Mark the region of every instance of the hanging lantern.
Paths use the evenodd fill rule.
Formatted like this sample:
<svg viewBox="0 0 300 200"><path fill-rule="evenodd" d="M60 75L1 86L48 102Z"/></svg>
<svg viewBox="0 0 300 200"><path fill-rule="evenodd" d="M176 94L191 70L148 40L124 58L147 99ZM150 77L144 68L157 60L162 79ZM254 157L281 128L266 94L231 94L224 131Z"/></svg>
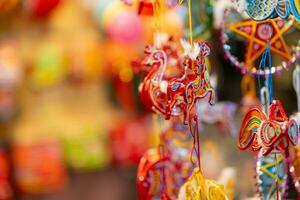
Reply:
<svg viewBox="0 0 300 200"><path fill-rule="evenodd" d="M91 171L106 167L110 164L110 153L108 148L106 134L102 133L101 132L99 127L95 125L91 124L82 124L67 131L72 133L71 137L66 138L64 141L64 153L66 162L68 166L74 171L78 172L82 172Z"/></svg>
<svg viewBox="0 0 300 200"><path fill-rule="evenodd" d="M114 2L116 3L111 3L104 12L101 19L103 24L104 29L110 39L116 42L126 44L130 44L140 42L142 38L143 30L142 22L140 17L131 9L126 6L121 2Z"/></svg>
<svg viewBox="0 0 300 200"><path fill-rule="evenodd" d="M14 9L20 2L19 0L4 0L0 1L0 13L2 14L10 11Z"/></svg>
<svg viewBox="0 0 300 200"><path fill-rule="evenodd" d="M39 17L47 17L57 6L59 4L61 0L24 0L23 2L26 11L30 16Z"/></svg>
<svg viewBox="0 0 300 200"><path fill-rule="evenodd" d="M15 144L12 148L12 159L14 164L15 170L16 185L19 191L24 194L41 194L48 193L56 191L60 189L64 186L66 174L64 168L61 151L58 144L53 142L45 142L47 143L29 144Z"/></svg>
<svg viewBox="0 0 300 200"><path fill-rule="evenodd" d="M8 200L12 199L13 193L12 195L12 190L10 182L10 175L11 173L8 158L7 152L3 149L0 149L0 199L3 200Z"/></svg>
<svg viewBox="0 0 300 200"><path fill-rule="evenodd" d="M144 15L153 16L154 14L153 3L154 5L154 0L141 0L139 1L138 10L138 14L140 15Z"/></svg>
<svg viewBox="0 0 300 200"><path fill-rule="evenodd" d="M134 165L138 163L140 159L147 150L148 142L148 131L146 126L144 122L140 119L136 119L134 120L129 120L120 122L115 125L112 129L110 133L110 142L111 146L113 163L119 165Z"/></svg>

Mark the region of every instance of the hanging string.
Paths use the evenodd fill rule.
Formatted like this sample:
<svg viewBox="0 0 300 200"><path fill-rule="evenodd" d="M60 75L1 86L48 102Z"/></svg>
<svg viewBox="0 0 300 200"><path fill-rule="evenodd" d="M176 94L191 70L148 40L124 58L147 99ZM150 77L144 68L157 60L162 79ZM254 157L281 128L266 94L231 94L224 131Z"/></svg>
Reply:
<svg viewBox="0 0 300 200"><path fill-rule="evenodd" d="M161 192L161 195L166 195L167 193L167 184L166 171L165 173L166 167L166 163L165 157L166 155L164 143L165 143L161 136L160 131L161 133L162 127L163 125L161 124L162 122L157 114L154 114L152 115L153 119L153 124L154 140L155 146L158 148L158 152L160 160L162 160L162 163L160 169L160 173L162 177L161 181L162 181L160 192Z"/></svg>
<svg viewBox="0 0 300 200"><path fill-rule="evenodd" d="M196 142L198 155L197 156L199 170L200 172L202 168L201 167L200 151L200 141L199 126L198 117L196 114L195 118L196 136Z"/></svg>
<svg viewBox="0 0 300 200"><path fill-rule="evenodd" d="M272 77L272 73L268 73L266 76L265 84L267 85L269 92L269 98L272 103L273 99L273 86ZM271 72L272 64L272 60L270 48L270 40L268 43L267 51L268 61L269 72Z"/></svg>
<svg viewBox="0 0 300 200"><path fill-rule="evenodd" d="M164 26L165 28L164 21L164 15L166 12L166 0L154 0L152 4L153 8L154 18L154 27L155 39L154 43L158 49L160 46L161 48L162 36L163 38L162 34L164 31Z"/></svg>
<svg viewBox="0 0 300 200"><path fill-rule="evenodd" d="M191 47L192 47L193 43L193 30L192 15L192 11L191 0L187 0L188 6L188 13L189 29L189 39ZM192 62L192 69L194 72L194 62Z"/></svg>
<svg viewBox="0 0 300 200"><path fill-rule="evenodd" d="M269 40L267 48L262 55L258 70L258 86L260 90L260 96L262 107L263 107L266 114L267 116L269 113L269 106L270 104L273 100L273 93L272 78L272 74L270 73L266 73L267 71L271 71L272 65L272 61L270 47L270 42ZM264 73L265 78L264 87L261 87L260 78L262 70Z"/></svg>
<svg viewBox="0 0 300 200"><path fill-rule="evenodd" d="M276 179L276 199L279 200L279 191L278 186L279 188L278 184L278 181Z"/></svg>
<svg viewBox="0 0 300 200"><path fill-rule="evenodd" d="M193 30L192 15L192 11L191 0L187 0L188 6L188 16L189 20L188 18L189 22L189 37L190 43L192 46L193 42Z"/></svg>
<svg viewBox="0 0 300 200"><path fill-rule="evenodd" d="M279 200L279 187L278 183L279 173L279 168L278 163L277 154L275 151L275 162L276 174L276 178L275 182L276 186L276 199Z"/></svg>
<svg viewBox="0 0 300 200"><path fill-rule="evenodd" d="M264 74L265 78L265 85L267 88L269 93L269 97L270 101L273 101L272 76L272 74L271 73L265 73L268 72L268 71L270 72L272 67L272 60L270 48L270 40L266 49L262 56L259 66L258 71L258 79L259 89L260 87L260 75L262 71L265 72ZM268 61L268 65L267 66L267 61ZM267 59L268 56L268 60Z"/></svg>
<svg viewBox="0 0 300 200"><path fill-rule="evenodd" d="M158 30L158 10L156 1L154 1L152 5L153 6L153 10L154 22L154 32L157 32Z"/></svg>
<svg viewBox="0 0 300 200"><path fill-rule="evenodd" d="M157 114L152 114L153 128L153 142L154 146L158 146L160 143L160 135L159 131L158 118Z"/></svg>
<svg viewBox="0 0 300 200"><path fill-rule="evenodd" d="M273 88L272 77L272 73L268 73L266 72L271 72L272 64L272 60L270 46L270 41L268 41L268 45L262 56L259 66L258 71L258 85L261 91L260 93L261 103L267 116L269 116L269 106L270 104L273 100ZM276 199L279 200L279 187L278 183L279 173L279 168L278 163L277 154L275 151L275 162L276 176L275 180L276 188ZM261 88L260 77L261 71L265 72L264 75L265 76L264 87Z"/></svg>
<svg viewBox="0 0 300 200"><path fill-rule="evenodd" d="M152 5L153 6L154 22L154 41L155 39L154 43L156 46L157 47L159 46L158 41L157 42L158 38L157 39L160 29L160 23L159 14L160 16L159 5L158 0L155 0Z"/></svg>
<svg viewBox="0 0 300 200"><path fill-rule="evenodd" d="M192 124L192 119L189 124L190 128L190 131L193 138L193 143L192 150L191 154L190 159L193 164L197 164L200 172L202 170L201 166L200 151L200 142L199 127L198 118L196 114L193 120L195 122L193 123ZM196 163L193 158L195 153L197 159Z"/></svg>
<svg viewBox="0 0 300 200"><path fill-rule="evenodd" d="M162 166L160 172L160 173L162 176L162 181L161 194L166 194L167 192L167 185L166 174L165 170L166 168L165 161L166 163L165 158L165 148L163 144L160 144L158 148L159 152L160 160L162 160Z"/></svg>
<svg viewBox="0 0 300 200"><path fill-rule="evenodd" d="M189 41L192 48L193 42L193 29L192 14L192 5L191 0L187 0L188 8L188 15L189 31ZM184 0L179 0L179 2L178 0L179 4L182 4ZM192 69L194 72L194 64L192 61Z"/></svg>
<svg viewBox="0 0 300 200"><path fill-rule="evenodd" d="M189 125L191 136L192 134L193 141L192 150L190 156L190 160L194 165L195 163L193 157L193 156L195 152L196 156L198 156L198 153L196 147L196 141L195 136L196 138L196 132L191 125L191 124Z"/></svg>
<svg viewBox="0 0 300 200"><path fill-rule="evenodd" d="M200 139L199 120L198 116L199 115L195 114L193 118L190 117L189 124L190 131L193 138L193 143L191 155L190 159L193 164L195 164L197 163L199 171L200 172L202 172L201 163L200 145ZM196 112L197 113L197 110L199 110L200 103L201 102L197 101L195 107L196 105ZM194 154L196 155L197 161L195 162L193 158L194 158Z"/></svg>

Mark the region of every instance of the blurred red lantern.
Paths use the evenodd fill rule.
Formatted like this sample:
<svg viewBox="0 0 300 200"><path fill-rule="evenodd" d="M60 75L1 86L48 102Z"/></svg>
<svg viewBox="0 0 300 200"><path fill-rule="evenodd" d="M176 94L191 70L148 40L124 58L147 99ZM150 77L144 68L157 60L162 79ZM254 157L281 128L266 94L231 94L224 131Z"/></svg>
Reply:
<svg viewBox="0 0 300 200"><path fill-rule="evenodd" d="M149 136L147 127L145 123L142 119L136 119L130 120L121 121L115 124L115 125L110 132L110 142L112 154L113 163L117 165L137 165L140 159L144 153L147 149L148 145L148 136Z"/></svg>
<svg viewBox="0 0 300 200"><path fill-rule="evenodd" d="M2 14L7 12L10 11L17 6L20 2L19 0L1 0L0 3L0 13Z"/></svg>
<svg viewBox="0 0 300 200"><path fill-rule="evenodd" d="M39 17L44 17L48 16L53 9L59 4L61 0L24 0L24 4L25 10L30 14L28 15Z"/></svg>
<svg viewBox="0 0 300 200"><path fill-rule="evenodd" d="M117 102L121 107L121 109L127 112L134 112L136 109L135 101L134 96L135 95L134 90L134 86L131 81L127 82L121 80L119 76L113 76L112 79L113 88L114 92Z"/></svg>
<svg viewBox="0 0 300 200"><path fill-rule="evenodd" d="M153 16L154 14L154 7L153 3L154 4L153 0L141 0L139 1L138 10L138 14L141 15L146 15Z"/></svg>
<svg viewBox="0 0 300 200"><path fill-rule="evenodd" d="M63 162L62 153L59 147L58 143L50 142L45 143L37 144L18 144L13 146L12 153L12 158L14 165L15 171L16 185L19 191L25 194L38 194L49 193L54 192L60 189L64 186L66 175Z"/></svg>
<svg viewBox="0 0 300 200"><path fill-rule="evenodd" d="M12 190L10 182L10 171L7 153L2 149L0 149L0 199L3 200L7 200L12 199L13 193L12 195Z"/></svg>

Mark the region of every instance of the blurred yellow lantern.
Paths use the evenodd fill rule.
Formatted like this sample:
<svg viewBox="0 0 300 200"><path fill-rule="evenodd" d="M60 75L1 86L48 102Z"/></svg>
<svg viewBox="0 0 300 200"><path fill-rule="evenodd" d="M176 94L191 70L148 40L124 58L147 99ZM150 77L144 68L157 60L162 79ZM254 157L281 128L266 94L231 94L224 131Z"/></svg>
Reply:
<svg viewBox="0 0 300 200"><path fill-rule="evenodd" d="M59 44L54 41L50 40L46 40L45 42L41 42L41 46L37 47L36 55L34 59L32 68L32 72L30 76L30 86L35 89L47 88L55 85L63 81L65 77L65 73L66 69L65 63L66 61L64 52L62 48Z"/></svg>
<svg viewBox="0 0 300 200"><path fill-rule="evenodd" d="M143 16L142 19L143 19L144 33L144 40L146 44L152 43L153 41L153 37L156 30L160 32L168 33L171 36L176 40L177 40L182 37L184 29L184 26L182 21L177 13L175 11L177 10L170 10L165 13L163 13L161 17L160 24L157 28L155 24L156 22L154 17Z"/></svg>

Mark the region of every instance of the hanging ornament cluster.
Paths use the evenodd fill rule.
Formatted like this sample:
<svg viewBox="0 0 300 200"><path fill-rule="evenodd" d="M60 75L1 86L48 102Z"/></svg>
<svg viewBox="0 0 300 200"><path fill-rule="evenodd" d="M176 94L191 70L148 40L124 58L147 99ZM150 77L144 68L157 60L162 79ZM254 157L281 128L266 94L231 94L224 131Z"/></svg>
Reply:
<svg viewBox="0 0 300 200"><path fill-rule="evenodd" d="M286 114L280 100L273 99L272 78L272 74L280 75L285 70L287 70L299 61L299 43L290 43L298 40L290 40L285 38L299 36L298 29L299 13L297 13L297 6L294 1L255 1L247 0L243 2L239 1L246 12L252 19L246 19L232 9L233 5L229 6L224 16L221 28L221 41L223 45L226 58L244 75L241 85L243 96L243 110L245 116L240 129L238 140L238 146L241 150L250 149L258 154L256 158L256 174L257 190L261 199L265 200L270 199L286 199L290 189L289 185L291 181L299 192L299 187L298 174L296 169L298 157L297 150L295 146L299 144L299 121L297 113L289 118ZM236 50L232 45L232 41L236 41L241 38L246 40L245 57L239 57L235 56ZM254 77L258 77L258 86L260 94L260 101L256 100L256 89ZM297 73L295 69L294 76L294 85L296 92L300 85L297 81ZM272 64L271 52L275 55L276 65ZM261 86L260 79L261 77L265 78L265 82ZM257 63L260 67L256 68ZM261 61L257 60L261 57ZM236 21L232 16L235 16Z"/></svg>
<svg viewBox="0 0 300 200"><path fill-rule="evenodd" d="M188 42L182 40L181 43L184 49L184 53L179 53L172 45L172 40L167 40L166 44L161 46L162 48L154 48L154 46L147 46L145 51L146 57L142 60L138 66L148 70L146 75L143 81L140 85L139 89L142 100L147 108L154 112L162 115L166 119L170 119L182 115L184 116L183 123L192 127L191 122L193 118L190 116L197 100L209 96L209 103L213 103L213 90L209 82L209 77L204 57L208 56L210 49L206 43L194 43L192 47ZM190 159L180 159L176 161L172 155L177 154L172 150L168 149L165 140L161 140L161 143L157 149L150 149L141 160L139 165L138 180L138 188L140 199L152 199L157 196L163 199L172 199L176 198L180 185L184 183L191 173L183 172L193 166L188 167L190 163ZM193 131L194 140L197 140L197 146L199 146L199 135ZM171 68L179 70L174 75ZM189 155L187 148L184 154ZM172 174L178 174L176 178ZM155 174L159 177L155 179ZM197 162L200 164L200 160Z"/></svg>
<svg viewBox="0 0 300 200"><path fill-rule="evenodd" d="M272 81L272 74L265 75L265 86L261 90L261 102L263 106L263 109L259 107L250 109L246 115L242 123L239 136L239 145L240 149L245 149L251 146L251 148L254 152L261 151L262 155L267 156L272 150L285 151L289 148L289 144L296 145L299 139L299 128L297 123L294 119L289 120L279 100L273 100ZM271 55L271 45L272 44L268 43L268 47L264 52L260 63L259 70L265 70L272 66ZM259 75L259 87L260 85L260 73Z"/></svg>
<svg viewBox="0 0 300 200"><path fill-rule="evenodd" d="M223 186L210 180L204 180L201 168L200 155L200 138L199 140L200 123L212 123L224 122L219 115L231 116L235 108L226 109L226 105L218 105L214 110L220 112L218 116L213 114L200 118L208 110L200 109L200 104L215 105L215 93L210 81L210 76L208 71L207 62L211 49L207 42L193 41L192 10L191 1L187 0L188 7L189 31L190 40L188 41L181 39L180 43L159 30L162 25L162 21L159 17L165 6L166 1L139 1L139 14L144 14L153 16L156 20L156 31L153 43L152 45L147 45L144 51L145 54L143 58L133 63L134 72L146 74L139 86L139 91L142 101L147 109L154 113L154 117L158 114L161 118L153 117L156 138L158 138L154 148L149 149L140 160L137 179L138 195L141 200L163 199L167 200L172 199L228 199ZM167 120L172 125L167 128L167 122L162 123L163 119ZM191 133L188 138L189 131Z"/></svg>
<svg viewBox="0 0 300 200"><path fill-rule="evenodd" d="M168 7L166 1L150 1L138 1L138 14L151 16L155 18L155 35L153 44L146 46L143 58L132 63L134 71L145 75L139 86L139 92L143 103L148 110L160 116L159 120L155 118L156 124L164 120L170 120L172 125L167 129L164 123L155 131L158 139L155 147L148 150L141 159L139 164L137 180L139 199L200 199L229 199L226 188L218 183L205 178L201 168L199 132L203 130L204 124L218 124L221 130L228 129L234 138L236 131L233 116L237 105L224 102L216 103L217 99L208 69L207 60L212 47L206 42L193 41L193 22L191 0L179 1L178 4L186 3L188 7L189 41L182 39L178 42L161 31L162 21L159 14ZM291 44L290 35L298 32L299 6L296 1L256 1L247 0L243 1L234 1L239 4L235 6L233 1L217 1L215 10L226 10L218 24L221 29L221 43L226 57L243 75L241 86L243 96L241 109L245 116L238 135L238 147L242 150L250 149L257 154L256 159L256 178L259 195L263 199L280 199L285 198L289 190L289 180L293 181L296 189L300 191L298 185L299 159L297 147L300 135L300 118L298 113L288 117L282 105L280 100L273 98L272 74L278 75L296 64L300 57L299 43ZM179 132L183 135L190 131L192 142L190 148L177 140L170 142L169 138L176 138L175 132ZM245 55L238 58L236 50L232 44L233 41L245 42ZM294 73L294 86L298 96L300 96L300 71L297 67ZM235 7L240 11L244 9L251 19L231 10ZM257 77L260 99L256 98L256 92L255 77ZM276 65L272 64L271 53L275 55ZM180 131L176 130L180 124L181 128L187 125L187 129ZM133 5L135 1L124 1L125 4ZM228 17L229 13L239 17ZM265 83L260 84L263 78Z"/></svg>
<svg viewBox="0 0 300 200"><path fill-rule="evenodd" d="M218 1L216 4L216 11L223 11L222 14L218 13L220 19L218 25L221 31L221 38L220 38L225 56L236 69L240 71L243 76L241 84L241 88L243 97L241 102L242 106L241 110L243 114L246 114L248 110L254 107L258 107L260 103L256 96L255 76L266 76L269 74L274 74L279 75L293 66L300 59L299 43L294 42L300 39L299 36L298 23L292 15L288 19L283 19L274 17L267 20L254 20L247 18L240 13L248 6L250 6L249 2L242 1L236 0L238 1ZM275 64L266 69L260 69L255 67L263 53L268 46L270 42L270 50L274 55L277 64ZM270 5L270 2L264 4L268 1L251 1L253 5L261 3L259 8L250 7L255 10L261 9L263 14L265 9L264 5ZM234 46L237 42L241 43L245 42L245 46ZM238 52L245 50L245 54L241 56ZM289 37L297 38L294 40L290 40Z"/></svg>
<svg viewBox="0 0 300 200"><path fill-rule="evenodd" d="M296 178L294 167L289 160L291 149L299 143L299 126L295 117L288 118L280 101L273 99L272 77L272 73L264 73L265 82L261 88L260 77L260 73L258 73L258 84L260 88L261 103L261 107L255 107L250 109L245 116L241 126L238 141L238 146L242 151L249 148L254 152L258 152L258 156L256 164L256 176L259 195L263 200L272 199L279 199L284 198L288 191L288 186L287 186L289 178L292 177L296 187L298 182ZM271 42L268 42L268 45L262 56L258 70L263 71L269 70L272 66L271 49Z"/></svg>

